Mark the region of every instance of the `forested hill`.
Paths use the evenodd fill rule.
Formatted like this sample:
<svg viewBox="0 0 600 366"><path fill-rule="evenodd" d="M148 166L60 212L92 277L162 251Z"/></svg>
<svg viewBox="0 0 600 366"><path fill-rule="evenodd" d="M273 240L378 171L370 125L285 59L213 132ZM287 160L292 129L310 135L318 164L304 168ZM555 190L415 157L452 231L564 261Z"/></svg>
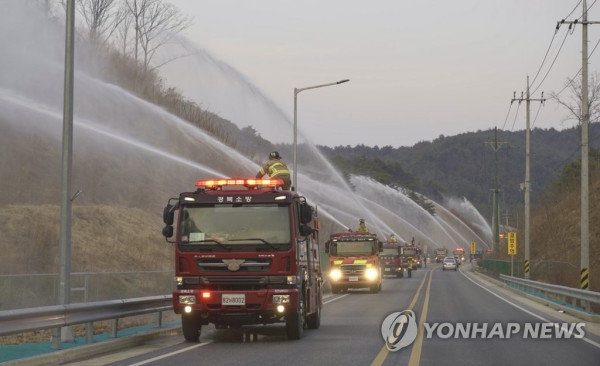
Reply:
<svg viewBox="0 0 600 366"><path fill-rule="evenodd" d="M492 212L492 194L495 172L494 163L495 157L494 150L495 130L471 132L449 137L441 136L431 142L421 142L411 147L370 147L362 145L329 147L319 146L320 150L345 174L357 174L368 175L385 184L408 188L435 200L440 200L445 195L465 197L485 216ZM553 129L533 129L530 136L531 169L530 167L531 197L534 202L560 175L566 165L581 158L581 130L578 126L560 131ZM525 131L514 132L498 130L497 134L498 184L500 195L501 210L523 204L523 193L519 187L525 180ZM589 149L598 149L600 145L600 124L592 123L589 129ZM593 150L590 154L590 159L597 155Z"/></svg>

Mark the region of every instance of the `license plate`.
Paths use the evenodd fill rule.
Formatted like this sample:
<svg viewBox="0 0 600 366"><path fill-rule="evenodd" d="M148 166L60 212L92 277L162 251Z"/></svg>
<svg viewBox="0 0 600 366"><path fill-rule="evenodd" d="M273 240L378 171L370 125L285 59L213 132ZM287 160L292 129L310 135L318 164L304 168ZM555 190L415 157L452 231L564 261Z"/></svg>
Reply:
<svg viewBox="0 0 600 366"><path fill-rule="evenodd" d="M391 270L390 268L385 268L386 273L387 272Z"/></svg>
<svg viewBox="0 0 600 366"><path fill-rule="evenodd" d="M349 278L349 282L358 282L358 276L350 276Z"/></svg>
<svg viewBox="0 0 600 366"><path fill-rule="evenodd" d="M245 305L245 294L222 294L222 305Z"/></svg>

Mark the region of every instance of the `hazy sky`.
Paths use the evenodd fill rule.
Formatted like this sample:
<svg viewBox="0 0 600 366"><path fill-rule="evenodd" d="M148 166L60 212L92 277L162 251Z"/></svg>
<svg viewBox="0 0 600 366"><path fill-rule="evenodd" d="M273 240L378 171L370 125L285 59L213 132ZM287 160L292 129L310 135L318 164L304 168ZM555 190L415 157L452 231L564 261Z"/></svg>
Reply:
<svg viewBox="0 0 600 366"><path fill-rule="evenodd" d="M525 127L525 106L514 103L508 114L514 91L525 91L527 74L532 80L542 68L532 88L532 98L540 98L540 92L561 91L567 78L574 76L581 67L581 24L568 34L566 24L555 35L556 23L577 8L567 19L581 18L581 3L577 0L443 0L421 1L383 0L368 1L346 0L233 0L213 1L168 0L194 20L194 25L183 33L194 43L238 71L292 119L294 89L350 79L349 83L301 92L298 96L298 126L315 144L330 145L411 146L420 141L430 141L441 135L449 136L496 127L522 131ZM553 102L548 102L540 111L533 127L560 129L573 126L574 122L561 122L568 113ZM600 38L600 25L589 25L589 53L593 50ZM600 21L600 4L588 0L589 20ZM600 53L599 49L590 56L590 73L599 69ZM532 123L539 105L532 103ZM541 82L553 61L553 66L540 87Z"/></svg>

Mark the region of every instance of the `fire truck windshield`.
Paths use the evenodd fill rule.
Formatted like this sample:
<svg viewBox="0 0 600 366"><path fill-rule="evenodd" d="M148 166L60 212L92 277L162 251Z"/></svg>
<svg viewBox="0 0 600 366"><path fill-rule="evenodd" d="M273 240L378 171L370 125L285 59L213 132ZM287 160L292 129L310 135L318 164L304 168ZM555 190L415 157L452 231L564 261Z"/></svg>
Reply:
<svg viewBox="0 0 600 366"><path fill-rule="evenodd" d="M375 254L375 241L333 241L331 248L331 254L337 256L370 256Z"/></svg>
<svg viewBox="0 0 600 366"><path fill-rule="evenodd" d="M381 255L399 255L399 249L397 248L383 248Z"/></svg>
<svg viewBox="0 0 600 366"><path fill-rule="evenodd" d="M185 206L182 210L180 216L179 231L180 245L188 247L210 247L214 250L235 250L242 247L246 249L250 245L255 247L272 249L281 247L283 245L289 246L291 241L291 231L289 211L289 206L274 204L246 204L242 205L230 204L217 204L219 205Z"/></svg>

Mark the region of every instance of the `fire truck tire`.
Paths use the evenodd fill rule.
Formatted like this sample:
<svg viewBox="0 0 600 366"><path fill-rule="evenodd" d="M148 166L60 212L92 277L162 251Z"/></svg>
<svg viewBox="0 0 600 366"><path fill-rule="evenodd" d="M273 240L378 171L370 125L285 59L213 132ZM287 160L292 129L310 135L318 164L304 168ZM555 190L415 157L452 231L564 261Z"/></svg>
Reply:
<svg viewBox="0 0 600 366"><path fill-rule="evenodd" d="M288 339L292 340L296 340L301 338L303 334L304 329L305 317L305 309L303 289L298 294L298 307L296 311L292 311L287 315L285 319L286 323L286 332Z"/></svg>
<svg viewBox="0 0 600 366"><path fill-rule="evenodd" d="M370 287L370 291L371 293L375 293L379 292L380 288L380 285L374 284L376 285L371 285Z"/></svg>
<svg viewBox="0 0 600 366"><path fill-rule="evenodd" d="M199 339L201 331L201 327L199 319L196 313L190 314L182 314L182 329L185 340L189 342L195 342L195 343L199 342Z"/></svg>
<svg viewBox="0 0 600 366"><path fill-rule="evenodd" d="M332 285L331 288L333 294L336 294L341 292L341 287L337 285Z"/></svg>
<svg viewBox="0 0 600 366"><path fill-rule="evenodd" d="M316 311L312 314L308 315L306 321L308 330L309 329L317 329L320 327L321 307L322 306L318 305Z"/></svg>

